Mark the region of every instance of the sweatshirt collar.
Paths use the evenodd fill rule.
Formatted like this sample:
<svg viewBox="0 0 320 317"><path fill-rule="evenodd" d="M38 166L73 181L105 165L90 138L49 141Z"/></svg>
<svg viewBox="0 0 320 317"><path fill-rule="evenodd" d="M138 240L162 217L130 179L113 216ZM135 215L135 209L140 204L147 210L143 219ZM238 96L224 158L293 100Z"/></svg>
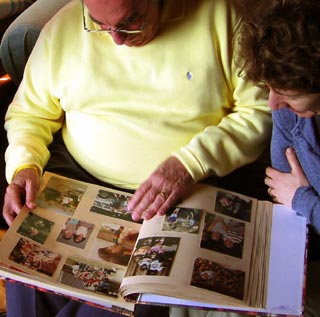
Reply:
<svg viewBox="0 0 320 317"><path fill-rule="evenodd" d="M182 19L185 15L185 9L186 5L185 0L162 0L160 3L161 8L160 23L161 25L171 22Z"/></svg>

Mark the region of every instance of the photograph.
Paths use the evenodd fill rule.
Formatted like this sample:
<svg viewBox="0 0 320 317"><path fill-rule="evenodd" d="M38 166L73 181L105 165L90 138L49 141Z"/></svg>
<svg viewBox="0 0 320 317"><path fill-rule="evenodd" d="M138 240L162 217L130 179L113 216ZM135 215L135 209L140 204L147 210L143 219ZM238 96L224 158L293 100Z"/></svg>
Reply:
<svg viewBox="0 0 320 317"><path fill-rule="evenodd" d="M136 247L132 254L127 271L126 276L141 275L146 275L169 276L180 241L180 237L152 237L148 238L139 239L137 243Z"/></svg>
<svg viewBox="0 0 320 317"><path fill-rule="evenodd" d="M12 251L9 256L9 260L10 260L27 268L49 276L53 275L62 257L62 256L54 252L48 250L36 244L29 240L22 238L20 239Z"/></svg>
<svg viewBox="0 0 320 317"><path fill-rule="evenodd" d="M128 199L129 201L130 196L101 189L100 189L94 201L93 206L91 206L90 211L107 216L115 218L122 219L127 221L134 222L132 219L131 214L127 209ZM139 223L142 223L142 220L140 220Z"/></svg>
<svg viewBox="0 0 320 317"><path fill-rule="evenodd" d="M104 222L102 223L98 233L89 252L88 256L93 259L100 261L112 263L123 266L127 266L135 244L138 236L138 231L132 228L116 224L112 224Z"/></svg>
<svg viewBox="0 0 320 317"><path fill-rule="evenodd" d="M59 276L59 282L76 288L83 289L97 293L100 293L112 297L119 297L119 290L121 282L124 276L124 270L110 266L103 266L97 263L95 264L87 263L85 259L82 260L70 257L65 262Z"/></svg>
<svg viewBox="0 0 320 317"><path fill-rule="evenodd" d="M218 191L215 206L215 211L225 215L245 221L250 223L251 218L252 200L248 198L248 199L243 198L235 194L231 194L227 192L222 191Z"/></svg>
<svg viewBox="0 0 320 317"><path fill-rule="evenodd" d="M37 242L43 245L49 235L54 224L55 223L44 218L39 216L32 212L29 212L28 214L21 224L17 230L17 234L18 233Z"/></svg>
<svg viewBox="0 0 320 317"><path fill-rule="evenodd" d="M221 216L217 214L206 213L204 226L202 234L200 247L204 248L238 258L242 258L243 253L245 230L245 223L231 218Z"/></svg>
<svg viewBox="0 0 320 317"><path fill-rule="evenodd" d="M202 217L203 211L198 209L185 208L181 207L177 207L170 211L166 214L162 230L164 231L168 231L183 232L195 234L199 233L200 222Z"/></svg>
<svg viewBox="0 0 320 317"><path fill-rule="evenodd" d="M229 296L242 300L244 296L244 292L245 272L240 270L227 267L206 259L200 258L196 258L193 269L191 281L191 285L212 291Z"/></svg>
<svg viewBox="0 0 320 317"><path fill-rule="evenodd" d="M79 248L83 249L85 248L88 241L91 233L95 225L84 221L73 218L68 218L64 225L63 226L57 240L59 242Z"/></svg>
<svg viewBox="0 0 320 317"><path fill-rule="evenodd" d="M52 177L44 189L41 193L37 200L37 206L60 213L67 216L72 216L74 213L81 199L87 188L87 186L79 183L79 182L67 179L63 179L56 177Z"/></svg>

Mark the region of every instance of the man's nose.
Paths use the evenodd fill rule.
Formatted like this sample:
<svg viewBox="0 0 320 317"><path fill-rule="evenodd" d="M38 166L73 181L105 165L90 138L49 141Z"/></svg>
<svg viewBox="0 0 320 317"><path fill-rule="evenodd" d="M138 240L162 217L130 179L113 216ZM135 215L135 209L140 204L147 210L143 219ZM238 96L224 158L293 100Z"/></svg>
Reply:
<svg viewBox="0 0 320 317"><path fill-rule="evenodd" d="M115 31L111 33L112 38L114 42L118 45L123 45L126 39L127 35L127 34L123 32L119 32Z"/></svg>

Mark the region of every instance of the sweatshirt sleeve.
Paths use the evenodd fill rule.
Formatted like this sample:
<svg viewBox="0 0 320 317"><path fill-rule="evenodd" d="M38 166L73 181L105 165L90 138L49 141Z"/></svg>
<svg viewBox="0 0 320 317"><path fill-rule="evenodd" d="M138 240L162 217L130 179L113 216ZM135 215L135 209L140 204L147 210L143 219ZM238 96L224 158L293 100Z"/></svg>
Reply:
<svg viewBox="0 0 320 317"><path fill-rule="evenodd" d="M222 69L222 73L220 78L215 74L211 75L215 82L211 85L225 81L225 91L216 91L225 98L222 110L224 115L218 124L209 126L193 137L189 143L174 154L185 166L195 181L202 179L211 175L224 176L244 165L254 162L270 143L272 122L270 109L268 105L268 97L267 90L255 86L253 82L243 79L240 75L240 70L237 66L236 60L237 56L234 39L237 33L238 26L241 21L237 12L225 2L216 1L214 5L211 22L212 43Z"/></svg>
<svg viewBox="0 0 320 317"><path fill-rule="evenodd" d="M234 69L232 76L234 81L230 84L229 94L228 98L232 105L229 113L225 115L217 126L211 125L194 137L189 144L178 151L174 154L185 166L195 181L197 181L210 175L223 176L244 165L251 163L256 160L269 143L271 132L271 116L267 101L267 91L254 86L252 82L246 81L238 76L239 70Z"/></svg>
<svg viewBox="0 0 320 317"><path fill-rule="evenodd" d="M40 35L26 66L25 76L13 100L8 109L5 120L5 126L9 143L5 156L6 160L6 178L10 183L15 172L19 167L23 166L34 165L41 173L49 158L49 152L47 147L52 141L53 134L61 128L64 116L58 101L50 91L50 52L48 42L44 36Z"/></svg>

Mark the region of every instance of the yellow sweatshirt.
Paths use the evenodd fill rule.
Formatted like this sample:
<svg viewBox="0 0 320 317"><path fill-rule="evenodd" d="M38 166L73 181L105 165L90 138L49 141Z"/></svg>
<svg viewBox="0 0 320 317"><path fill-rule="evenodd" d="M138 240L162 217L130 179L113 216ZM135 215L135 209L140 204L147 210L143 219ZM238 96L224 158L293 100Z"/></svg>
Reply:
<svg viewBox="0 0 320 317"><path fill-rule="evenodd" d="M80 1L73 1L60 11L44 28L26 66L24 78L7 113L5 126L8 133L9 145L6 154L6 175L9 182L17 168L33 163L41 171L49 158L48 145L52 140L52 134L62 127L64 141L69 151L81 166L100 180L125 188L135 188L150 175L155 168L168 157L173 155L181 161L196 181L211 175L222 176L243 165L254 161L266 146L271 131L271 118L266 93L238 76L239 70L235 68L232 41L233 33L238 22L236 14L225 0L168 0L163 3L160 29L156 37L147 45L140 47L117 46L108 34L88 33L84 31ZM93 26L87 16L89 27Z"/></svg>

